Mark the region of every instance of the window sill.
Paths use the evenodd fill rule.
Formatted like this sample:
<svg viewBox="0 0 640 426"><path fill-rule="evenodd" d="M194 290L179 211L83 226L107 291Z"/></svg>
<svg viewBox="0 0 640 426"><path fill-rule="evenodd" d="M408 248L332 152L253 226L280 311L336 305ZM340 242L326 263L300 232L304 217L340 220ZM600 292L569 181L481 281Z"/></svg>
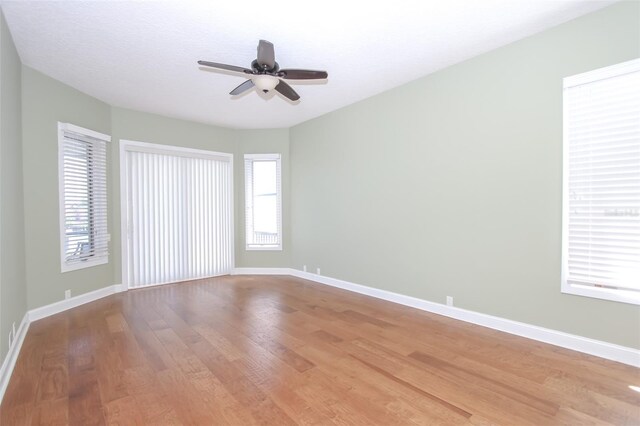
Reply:
<svg viewBox="0 0 640 426"><path fill-rule="evenodd" d="M83 269L88 268L95 266L106 264L108 263L108 257L104 257L99 259L76 263L69 264L65 263L62 263L61 268L62 273Z"/></svg>
<svg viewBox="0 0 640 426"><path fill-rule="evenodd" d="M638 305L640 305L640 294L637 292L631 291L589 287L587 286L571 285L563 284L561 293L607 300Z"/></svg>
<svg viewBox="0 0 640 426"><path fill-rule="evenodd" d="M245 249L247 251L283 251L282 246L272 247L252 247L246 246Z"/></svg>

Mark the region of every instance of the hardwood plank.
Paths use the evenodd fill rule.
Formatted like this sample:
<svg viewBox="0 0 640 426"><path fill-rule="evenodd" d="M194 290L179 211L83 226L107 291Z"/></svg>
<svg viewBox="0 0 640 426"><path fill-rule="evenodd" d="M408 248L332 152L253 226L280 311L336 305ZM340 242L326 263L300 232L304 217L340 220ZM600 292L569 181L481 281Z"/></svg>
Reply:
<svg viewBox="0 0 640 426"><path fill-rule="evenodd" d="M229 393L223 384L212 373L202 360L211 361L210 355L212 351L208 350L214 348L203 346L208 344L204 339L194 340L187 346L172 329L156 331L160 339L171 354L180 371L187 379L188 385L178 383L177 376L171 374L171 380L175 381L177 386L182 386L181 395L190 395L187 405L191 407L189 412L196 424L203 424L215 421L228 424L237 424L246 423L248 416L245 412L245 407L253 407L249 404L244 407L232 398L233 393ZM262 395L258 402L262 404L266 396ZM237 375L239 380L247 380L241 375ZM252 396L257 393L249 391Z"/></svg>
<svg viewBox="0 0 640 426"><path fill-rule="evenodd" d="M181 424L180 418L173 407L172 402L171 393L167 394L158 386L155 391L138 394L134 397L136 405L139 409L143 417L143 424L148 425L176 425Z"/></svg>
<svg viewBox="0 0 640 426"><path fill-rule="evenodd" d="M467 418L471 418L471 413L466 411L465 410L434 395L429 393L414 385L399 378L383 369L360 358L354 355L350 356L380 374L404 386L421 395L434 401L460 416Z"/></svg>
<svg viewBox="0 0 640 426"><path fill-rule="evenodd" d="M36 399L36 405L46 401L67 398L68 394L68 339L67 324L63 321L59 321L59 323L53 326L51 331L48 335L50 342L43 354L42 359L40 377Z"/></svg>
<svg viewBox="0 0 640 426"><path fill-rule="evenodd" d="M69 425L104 425L105 421L97 373L95 367L96 350L93 335L88 327L72 325L69 331L68 367L69 375ZM73 318L75 324L82 324L83 321Z"/></svg>
<svg viewBox="0 0 640 426"><path fill-rule="evenodd" d="M507 396L512 399L551 416L555 415L559 409L558 405L554 404L547 400L540 398L533 393L527 392L478 373L474 371L461 368L447 361L439 359L417 351L409 354L409 357L447 372L460 378L465 381L471 382L477 384L488 390Z"/></svg>
<svg viewBox="0 0 640 426"><path fill-rule="evenodd" d="M68 407L68 398L64 397L59 399L48 399L36 404L31 423L33 425L64 425L69 424Z"/></svg>
<svg viewBox="0 0 640 426"><path fill-rule="evenodd" d="M227 276L131 291L114 295L31 324L0 409L0 425L52 424L57 425L117 424L121 425L216 424L243 425L271 424L340 425L443 425L640 424L640 393L631 390L628 385L640 385L640 369L583 354L292 277L266 276Z"/></svg>
<svg viewBox="0 0 640 426"><path fill-rule="evenodd" d="M329 377L333 384L343 389L335 394L341 395L348 391L352 399L351 404L371 416L371 422L384 422L389 424L403 422L391 408L400 404L406 404L421 413L422 417L436 423L444 421L448 424L462 424L470 416L456 407L452 410L453 404L448 403L445 399L439 397L433 392L429 392L390 374L379 374L385 369L373 367L364 363L338 348L328 345L316 345L303 348L305 354L317 362L322 372Z"/></svg>
<svg viewBox="0 0 640 426"><path fill-rule="evenodd" d="M144 425L144 419L137 404L135 397L131 396L126 396L106 403L104 407L106 422L109 425Z"/></svg>

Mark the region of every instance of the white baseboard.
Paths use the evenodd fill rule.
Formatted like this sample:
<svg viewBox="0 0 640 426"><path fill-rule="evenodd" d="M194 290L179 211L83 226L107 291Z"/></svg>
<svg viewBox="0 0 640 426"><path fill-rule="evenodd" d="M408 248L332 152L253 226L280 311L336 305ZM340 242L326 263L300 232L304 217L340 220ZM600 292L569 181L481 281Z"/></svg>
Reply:
<svg viewBox="0 0 640 426"><path fill-rule="evenodd" d="M432 302L417 298L349 282L342 280L293 269L288 269L288 274L297 277L362 294L467 322L569 349L634 366L640 368L640 350L567 333L499 317ZM268 275L276 274L281 275L285 274L284 268L257 268L259 274ZM242 268L242 270L252 270L255 268Z"/></svg>
<svg viewBox="0 0 640 426"><path fill-rule="evenodd" d="M7 388L20 351L30 324L28 313L25 313L10 347L0 369L0 403L2 400L5 392Z"/></svg>
<svg viewBox="0 0 640 426"><path fill-rule="evenodd" d="M28 318L30 322L35 321L67 310L99 299L116 293L124 290L122 285L119 284L106 287L63 300L28 311Z"/></svg>
<svg viewBox="0 0 640 426"><path fill-rule="evenodd" d="M231 275L292 275L292 269L288 268L246 268L243 267L239 268L234 268L231 273Z"/></svg>

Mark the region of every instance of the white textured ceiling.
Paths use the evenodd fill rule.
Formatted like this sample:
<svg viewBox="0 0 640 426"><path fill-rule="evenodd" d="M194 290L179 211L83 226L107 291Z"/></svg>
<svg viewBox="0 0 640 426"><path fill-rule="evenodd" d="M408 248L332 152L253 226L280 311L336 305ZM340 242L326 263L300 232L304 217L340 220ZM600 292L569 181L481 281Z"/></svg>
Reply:
<svg viewBox="0 0 640 426"><path fill-rule="evenodd" d="M23 63L111 105L234 128L269 128L288 127L397 86L453 64L603 7L615 1L539 0L369 0L309 1L297 0L183 1L0 1ZM282 68L309 68L329 71L329 79L321 84L297 83L292 85L302 98L295 105L278 95L264 96L253 90L234 99L227 93L246 79L242 76L202 69L195 61L205 60L249 67L255 56L259 38L274 42L277 60Z"/></svg>

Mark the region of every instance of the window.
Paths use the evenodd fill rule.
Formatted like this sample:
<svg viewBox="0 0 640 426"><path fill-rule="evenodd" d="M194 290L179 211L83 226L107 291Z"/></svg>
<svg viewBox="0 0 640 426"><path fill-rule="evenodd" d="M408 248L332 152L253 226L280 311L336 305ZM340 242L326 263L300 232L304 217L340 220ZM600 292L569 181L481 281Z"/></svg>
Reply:
<svg viewBox="0 0 640 426"><path fill-rule="evenodd" d="M564 79L564 179L562 292L637 304L640 304L640 59L627 62Z"/></svg>
<svg viewBox="0 0 640 426"><path fill-rule="evenodd" d="M59 162L60 224L61 250L61 271L65 272L101 264L108 263L107 203L106 170L106 142L110 142L110 137L96 132L65 123L58 123Z"/></svg>
<svg viewBox="0 0 640 426"><path fill-rule="evenodd" d="M246 224L246 250L282 250L281 195L281 160L279 154L246 154L245 159L245 202Z"/></svg>

